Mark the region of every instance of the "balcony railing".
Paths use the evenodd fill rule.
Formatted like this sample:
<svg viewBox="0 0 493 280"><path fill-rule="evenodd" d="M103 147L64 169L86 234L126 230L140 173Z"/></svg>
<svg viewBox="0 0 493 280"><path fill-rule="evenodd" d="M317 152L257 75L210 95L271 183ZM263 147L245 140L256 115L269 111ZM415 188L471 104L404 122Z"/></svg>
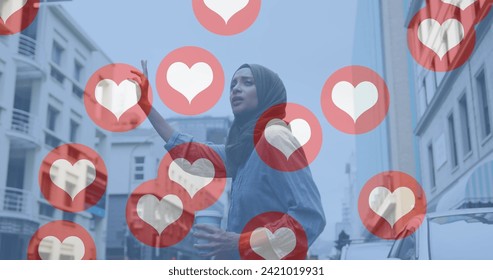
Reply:
<svg viewBox="0 0 493 280"><path fill-rule="evenodd" d="M32 133L33 123L33 119L30 113L22 110L17 109L13 109L12 116L11 130L21 133L31 135Z"/></svg>
<svg viewBox="0 0 493 280"><path fill-rule="evenodd" d="M20 36L18 53L24 56L34 59L36 54L36 48L37 44L35 40L23 34L20 35Z"/></svg>
<svg viewBox="0 0 493 280"><path fill-rule="evenodd" d="M0 211L8 212L30 216L34 217L35 213L33 211L36 204L35 197L32 192L24 190L24 189L8 187L0 188Z"/></svg>

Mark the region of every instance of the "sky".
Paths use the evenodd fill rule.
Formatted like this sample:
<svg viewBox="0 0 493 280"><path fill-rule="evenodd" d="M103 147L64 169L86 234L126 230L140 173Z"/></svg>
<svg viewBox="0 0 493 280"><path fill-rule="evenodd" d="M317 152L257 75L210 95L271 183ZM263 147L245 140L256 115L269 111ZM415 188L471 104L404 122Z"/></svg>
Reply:
<svg viewBox="0 0 493 280"><path fill-rule="evenodd" d="M327 226L321 238L325 240L334 240L335 223L340 221L343 193L348 184L345 166L354 148L354 137L338 131L329 124L322 112L320 101L323 85L330 75L339 69L352 64L357 0L333 1L296 1L274 0L262 1L261 11L254 24L244 32L233 36L222 36L211 33L198 22L192 10L192 1L174 0L159 1L153 0L85 0L63 3L62 5L93 40L115 63L125 63L140 68L140 59L149 60L149 76L154 89L157 68L163 58L172 51L183 46L197 46L205 49L214 54L223 66L227 83L222 97L215 107L202 115L223 116L232 116L229 100L228 82L236 69L244 63L256 63L266 66L279 74L286 87L289 101L305 106L317 116L323 131L323 145L318 157L310 166L314 178L320 190L327 219ZM167 109L155 93L155 106L166 117L184 117Z"/></svg>

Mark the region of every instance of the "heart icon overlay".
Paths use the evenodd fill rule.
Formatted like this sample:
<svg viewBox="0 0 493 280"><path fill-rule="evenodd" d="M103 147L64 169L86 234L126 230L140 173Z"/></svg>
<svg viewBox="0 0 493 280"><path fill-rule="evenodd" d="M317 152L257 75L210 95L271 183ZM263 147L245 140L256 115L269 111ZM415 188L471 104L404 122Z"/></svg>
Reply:
<svg viewBox="0 0 493 280"><path fill-rule="evenodd" d="M89 116L95 124L104 129L113 132L127 132L135 129L146 120L151 110L153 101L152 87L147 83L141 80L138 74L140 70L128 64L114 63L101 67L93 73L86 84L83 98L86 111Z"/></svg>
<svg viewBox="0 0 493 280"><path fill-rule="evenodd" d="M305 168L316 159L320 151L322 144L322 129L317 117L307 108L298 104L292 103L286 103L273 106L267 110L258 118L254 131L254 146L257 153L264 163L276 170L286 172L296 171Z"/></svg>
<svg viewBox="0 0 493 280"><path fill-rule="evenodd" d="M372 83L367 81L359 83L355 88L350 82L343 81L336 84L332 91L332 98L335 105L351 117L354 121L356 123L359 117L377 104L379 96L377 87Z"/></svg>
<svg viewBox="0 0 493 280"><path fill-rule="evenodd" d="M137 105L140 100L141 96L141 90L139 86L132 81L128 80L123 81L118 85L112 80L108 79L104 79L99 82L96 88L95 97L98 103L102 106L107 109L119 120L122 115L128 110L134 106Z"/></svg>
<svg viewBox="0 0 493 280"><path fill-rule="evenodd" d="M180 198L192 200L192 205L193 211L198 211L203 210L211 206L217 202L223 194L227 183L227 179L226 168L222 157L210 146L196 142L187 142L170 148L161 161L158 170L158 181L163 183L168 188L175 188L180 194Z"/></svg>
<svg viewBox="0 0 493 280"><path fill-rule="evenodd" d="M418 28L418 37L421 42L424 45L429 48L442 60L449 51L459 45L464 40L465 32L464 27L460 21L456 19L449 19L440 24L436 19L427 19L422 21Z"/></svg>
<svg viewBox="0 0 493 280"><path fill-rule="evenodd" d="M171 52L163 59L159 65L156 76L156 85L159 96L165 105L175 112L184 115L193 116L204 113L216 105L222 96L225 85L225 75L221 64L217 58L211 53L205 49L193 46L186 46L177 49Z"/></svg>
<svg viewBox="0 0 493 280"><path fill-rule="evenodd" d="M213 181L215 175L215 171L213 163L209 160L204 158L196 160L192 165L188 160L183 158L179 158L174 160L171 164L168 170L168 174L170 179L175 182L181 185L189 194L192 199L195 195L197 193Z"/></svg>
<svg viewBox="0 0 493 280"><path fill-rule="evenodd" d="M309 123L302 119L296 119L291 121L288 126L284 121L278 119L273 119L268 123L264 132L265 137L268 143L283 153L287 161L294 152L305 145L310 140L311 134L311 129Z"/></svg>
<svg viewBox="0 0 493 280"><path fill-rule="evenodd" d="M273 234L269 229L262 227L255 229L250 237L250 245L253 251L260 256L266 260L280 260L289 255L296 247L296 237L295 233L291 229L284 227L277 229ZM268 242L262 242L259 240L265 240L267 238Z"/></svg>
<svg viewBox="0 0 493 280"><path fill-rule="evenodd" d="M245 8L249 4L249 0L237 0L233 1L229 0L204 0L204 3L208 8L216 13L224 20L225 24L228 24L229 20L236 14Z"/></svg>
<svg viewBox="0 0 493 280"><path fill-rule="evenodd" d="M28 2L28 0L3 0L1 1L0 2L0 19L4 21L2 22L7 22L8 19L15 13L24 7Z"/></svg>
<svg viewBox="0 0 493 280"><path fill-rule="evenodd" d="M170 66L167 72L167 80L170 86L183 95L188 101L190 105L195 98L195 97L208 88L212 83L214 79L214 74L212 68L207 63L203 62L195 63L192 67L188 67L185 63L177 62Z"/></svg>
<svg viewBox="0 0 493 280"><path fill-rule="evenodd" d="M128 227L133 236L139 241L148 246L156 248L164 248L172 246L182 241L190 232L193 225L195 216L194 205L190 197L182 187L177 184L171 184L167 181L157 178L142 183L132 192L127 201L125 214Z"/></svg>
<svg viewBox="0 0 493 280"><path fill-rule="evenodd" d="M327 80L322 90L321 100L321 104L324 115L330 124L335 128L344 133L355 135L365 134L379 127L386 118L390 107L390 93L385 80L376 72L372 69L364 66L352 65L338 70L331 75Z"/></svg>
<svg viewBox="0 0 493 280"><path fill-rule="evenodd" d="M32 260L97 260L97 252L94 240L87 230L79 224L65 220L56 220L42 225L32 236L27 247L27 259Z"/></svg>
<svg viewBox="0 0 493 280"><path fill-rule="evenodd" d="M160 200L154 195L149 194L141 197L138 202L137 207L137 213L140 218L155 229L159 235L170 225L177 221L181 217L183 213L183 204L181 200L178 196L174 195L168 195L164 197Z"/></svg>
<svg viewBox="0 0 493 280"><path fill-rule="evenodd" d="M301 223L288 214L280 212L266 212L256 216L247 222L240 235L239 248L240 258L244 260L302 260L306 259L308 251L308 244L307 235Z"/></svg>
<svg viewBox="0 0 493 280"><path fill-rule="evenodd" d="M94 174L88 172L89 169L95 170L96 168L92 162L88 160L83 159L78 161L73 165L68 161L64 159L59 159L53 163L50 169L50 178L53 182L53 183L64 191L71 197L73 201L78 194L85 189L94 182L95 178Z"/></svg>
<svg viewBox="0 0 493 280"><path fill-rule="evenodd" d="M408 174L397 171L385 171L374 176L368 180L362 188L358 200L358 212L362 223L370 233L382 239L391 240L403 239L414 233L420 226L427 212L427 202L425 192L416 179Z"/></svg>
<svg viewBox="0 0 493 280"><path fill-rule="evenodd" d="M48 153L43 160L39 169L38 180L41 192L45 199L54 207L66 212L80 212L96 205L103 197L106 191L108 179L108 173L104 161L97 152L86 146L79 144L70 143L59 146Z"/></svg>
<svg viewBox="0 0 493 280"><path fill-rule="evenodd" d="M472 2L468 0L459 1L455 0L427 0L425 6L415 14L409 23L407 30L407 40L409 51L416 62L426 69L436 72L448 72L457 69L466 63L474 52L476 41L476 30L475 26L483 20L490 11L490 5L480 6L483 0Z"/></svg>
<svg viewBox="0 0 493 280"><path fill-rule="evenodd" d="M412 190L406 187L399 187L393 193L388 189L384 187L376 187L371 193L369 197L369 203L370 207L376 214L380 216L388 222L393 229L396 222L404 216L411 212L415 206L415 196ZM394 211L388 211L391 205Z"/></svg>
<svg viewBox="0 0 493 280"><path fill-rule="evenodd" d="M41 240L39 245L38 252L42 260L58 260L65 259L82 260L85 254L85 246L83 241L79 237L75 236L68 237L61 241L56 237L54 236L47 236Z"/></svg>

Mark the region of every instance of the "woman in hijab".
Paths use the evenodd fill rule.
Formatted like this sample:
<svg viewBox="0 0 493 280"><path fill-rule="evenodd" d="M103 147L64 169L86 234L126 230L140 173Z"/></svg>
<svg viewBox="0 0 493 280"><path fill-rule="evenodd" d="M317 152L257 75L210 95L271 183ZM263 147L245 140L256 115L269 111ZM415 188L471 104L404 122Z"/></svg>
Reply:
<svg viewBox="0 0 493 280"><path fill-rule="evenodd" d="M325 226L325 219L319 193L308 167L292 172L279 171L268 166L259 156L255 148L254 139L257 133L264 133L255 128L266 126L268 121L273 119L282 120L285 116L287 98L284 84L276 73L260 65L252 64L243 64L235 73L230 84L230 103L235 118L228 135L226 145L210 145L220 155L225 163L227 176L232 178L230 205L226 230L207 225L197 225L194 236L210 242L194 246L199 249L208 251L205 255L226 259L239 259L238 249L242 230L251 219L267 212L285 212L286 216L275 221L288 228L296 227L290 217L294 218L301 225L307 240L303 247L308 248L323 230ZM149 118L156 131L166 142L165 148L169 151L179 145L194 142L193 137L175 131L161 116L158 112L152 109ZM283 129L276 138L281 144L292 145L297 139ZM139 76L137 80L143 89L149 86L145 75L133 72ZM259 240L270 240L272 236L259 236ZM278 252L273 252L273 258L280 257ZM144 62L144 73L146 73L146 66ZM306 160L302 151L302 160ZM264 114L268 110L268 117ZM258 125L259 121L265 123ZM205 153L209 151L197 151Z"/></svg>

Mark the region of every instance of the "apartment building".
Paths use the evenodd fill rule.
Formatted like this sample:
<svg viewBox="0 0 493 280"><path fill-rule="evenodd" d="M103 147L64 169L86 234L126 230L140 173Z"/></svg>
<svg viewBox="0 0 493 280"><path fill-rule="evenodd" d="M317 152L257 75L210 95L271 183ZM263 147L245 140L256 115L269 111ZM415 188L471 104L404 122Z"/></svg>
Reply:
<svg viewBox="0 0 493 280"><path fill-rule="evenodd" d="M488 164L493 161L493 129L492 125L493 103L493 38L493 15L488 15L476 28L476 44L473 54L461 68L448 72L436 72L425 69L411 59L413 79L412 84L415 94L415 101L417 109L417 123L415 131L419 144L418 149L421 165L422 183L427 194L428 204L428 211L441 211L453 208L460 208L469 203L483 203L492 205L493 164ZM408 22L426 4L421 0L410 1L407 12ZM476 10L478 18L482 11ZM442 9L448 8L444 5Z"/></svg>
<svg viewBox="0 0 493 280"><path fill-rule="evenodd" d="M38 181L38 173L43 159L53 148L66 143L79 143L90 147L99 153L101 157L107 156L110 148L109 134L96 126L86 114L83 101L85 83L94 70L112 62L84 32L62 7L53 3L48 4L42 1L37 17L29 27L20 33L7 36L0 36L0 259L25 259L27 254L27 246L34 232L41 226L53 220L70 220L83 226L92 236L98 249L97 256L100 260L105 258L105 247L106 221L106 200L105 196L96 206L79 213L63 212L51 206L41 193Z"/></svg>

